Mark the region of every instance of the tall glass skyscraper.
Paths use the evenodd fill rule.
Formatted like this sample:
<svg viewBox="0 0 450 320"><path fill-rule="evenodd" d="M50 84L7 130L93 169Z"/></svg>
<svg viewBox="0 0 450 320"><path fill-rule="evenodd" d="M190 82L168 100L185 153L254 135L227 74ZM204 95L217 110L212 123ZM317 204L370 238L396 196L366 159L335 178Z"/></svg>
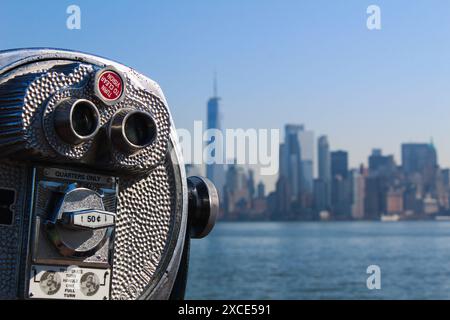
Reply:
<svg viewBox="0 0 450 320"><path fill-rule="evenodd" d="M207 129L212 129L221 130L219 102L220 100L217 93L217 82L215 77L214 82L214 91L213 97L210 98L207 103ZM206 165L206 174L207 178L211 180L215 185L218 191L220 197L222 198L223 194L223 187L225 183L225 178L224 165L223 163L214 163ZM214 158L219 151L223 156L224 152L222 144L216 144L216 148L212 149L211 153L211 158ZM216 137L212 134L206 144L209 145L215 141ZM217 148L221 148L221 150L217 150Z"/></svg>
<svg viewBox="0 0 450 320"><path fill-rule="evenodd" d="M328 140L327 136L321 136L318 140L318 170L319 184L323 184L323 193L314 195L321 199L316 199L318 206L322 209L330 207L331 203L331 184L332 180L331 175L331 162L330 149Z"/></svg>
<svg viewBox="0 0 450 320"><path fill-rule="evenodd" d="M424 143L407 143L402 145L402 165L403 171L406 175L421 174L423 186L425 192L432 192L436 184L434 183L438 166L437 155L436 149L432 143L428 144Z"/></svg>
<svg viewBox="0 0 450 320"><path fill-rule="evenodd" d="M304 130L303 125L285 125L285 132L284 143L282 146L280 151L281 163L280 173L288 182L290 190L291 200L294 201L300 199L301 179L301 172L302 168L301 161L301 150L299 138L298 133Z"/></svg>
<svg viewBox="0 0 450 320"><path fill-rule="evenodd" d="M285 125L285 132L284 143L280 147L280 174L288 180L291 193L292 200L298 200L302 192L313 193L313 165L314 143L314 135L312 131L306 131L303 125L291 124Z"/></svg>
<svg viewBox="0 0 450 320"><path fill-rule="evenodd" d="M437 154L433 144L419 143L406 143L401 145L402 151L402 163L403 171L408 174L413 173L421 173L429 167L434 169L437 165Z"/></svg>
<svg viewBox="0 0 450 320"><path fill-rule="evenodd" d="M318 140L318 161L319 179L323 180L325 182L330 182L331 180L331 167L330 150L329 143L327 137L328 136L321 136Z"/></svg>
<svg viewBox="0 0 450 320"><path fill-rule="evenodd" d="M302 187L304 192L311 193L313 192L314 168L314 132L310 130L303 130L298 133L299 137L300 144L302 152L301 151L302 173Z"/></svg>
<svg viewBox="0 0 450 320"><path fill-rule="evenodd" d="M336 176L340 176L342 178L347 178L348 172L348 153L345 151L338 150L340 151L337 151L331 152L331 167L332 177L335 178Z"/></svg>

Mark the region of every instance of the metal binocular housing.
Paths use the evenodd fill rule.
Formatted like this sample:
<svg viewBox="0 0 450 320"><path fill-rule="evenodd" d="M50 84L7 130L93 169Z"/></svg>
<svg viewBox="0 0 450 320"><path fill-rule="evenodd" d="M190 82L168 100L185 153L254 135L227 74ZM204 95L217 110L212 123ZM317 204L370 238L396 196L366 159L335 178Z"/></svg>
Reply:
<svg viewBox="0 0 450 320"><path fill-rule="evenodd" d="M162 90L157 83L134 70L111 60L78 52L50 49L0 50L0 299L182 299L185 292L190 238L205 237L213 227L218 209L218 195L212 183L203 177L187 177L173 121Z"/></svg>

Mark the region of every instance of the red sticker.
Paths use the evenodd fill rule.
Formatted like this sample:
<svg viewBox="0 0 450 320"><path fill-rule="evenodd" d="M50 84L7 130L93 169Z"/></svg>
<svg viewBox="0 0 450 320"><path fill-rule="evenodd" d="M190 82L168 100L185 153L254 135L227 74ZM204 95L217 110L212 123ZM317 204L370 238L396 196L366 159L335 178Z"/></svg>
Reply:
<svg viewBox="0 0 450 320"><path fill-rule="evenodd" d="M113 71L107 70L102 73L98 78L98 82L97 84L99 93L101 94L104 99L112 101L119 99L121 97L123 90L123 82L121 77L117 73Z"/></svg>

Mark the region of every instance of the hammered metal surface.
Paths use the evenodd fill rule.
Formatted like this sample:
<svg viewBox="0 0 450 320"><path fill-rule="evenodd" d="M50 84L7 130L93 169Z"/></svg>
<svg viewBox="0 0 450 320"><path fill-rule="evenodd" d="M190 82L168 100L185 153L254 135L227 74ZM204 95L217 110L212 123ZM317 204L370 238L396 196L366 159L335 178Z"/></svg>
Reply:
<svg viewBox="0 0 450 320"><path fill-rule="evenodd" d="M74 88L82 86L88 80L89 72L93 72L93 67L85 64L71 63L70 64L58 65L43 74L39 72L22 75L15 77L0 85L0 117L6 121L0 127L0 147L4 146L9 147L14 143L23 146L23 148L36 150L36 153L45 155L46 158L53 158L56 156L53 150L49 146L47 141L44 136L41 120L41 112L49 98L63 88ZM6 129L15 123L14 131Z"/></svg>
<svg viewBox="0 0 450 320"><path fill-rule="evenodd" d="M48 157L55 152L49 148L47 139L44 137L42 121L42 111L49 98L65 88L73 88L82 87L89 79L89 75L93 70L92 66L84 64L70 64L66 65L58 65L51 69L45 74L40 76L29 85L24 100L24 107L23 122L26 133L25 138L27 142L27 147L36 150ZM67 144L61 142L61 148L66 147L66 151L65 156L79 158L85 154L81 151L86 150L76 146L67 149ZM53 129L53 122L51 126Z"/></svg>
<svg viewBox="0 0 450 320"><path fill-rule="evenodd" d="M0 164L0 188L14 189L16 192L16 198L14 208L14 217L13 224L9 226L0 225L0 299L12 299L16 298L17 290L17 284L19 276L19 262L21 258L20 253L21 250L24 214L24 198L26 195L26 178L24 168L19 166L13 166L4 164Z"/></svg>
<svg viewBox="0 0 450 320"><path fill-rule="evenodd" d="M145 178L141 180L121 180L118 201L116 227L115 250L113 265L112 294L112 299L135 299L154 279L153 277L162 260L163 253L169 244L171 224L175 218L177 206L181 200L175 182L172 162L168 159L165 164L157 167Z"/></svg>

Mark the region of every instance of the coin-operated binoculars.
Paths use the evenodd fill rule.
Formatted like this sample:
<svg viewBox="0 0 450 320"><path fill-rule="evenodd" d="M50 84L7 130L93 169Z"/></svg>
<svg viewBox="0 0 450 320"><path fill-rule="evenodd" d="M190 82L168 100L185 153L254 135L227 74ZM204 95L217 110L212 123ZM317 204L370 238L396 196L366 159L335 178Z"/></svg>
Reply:
<svg viewBox="0 0 450 320"><path fill-rule="evenodd" d="M102 58L77 52L48 49L0 50L0 299L154 299L183 299L186 282L190 238L205 237L213 227L218 209L218 198L216 190L209 180L198 177L186 178L176 133L165 98L158 84L127 66Z"/></svg>

